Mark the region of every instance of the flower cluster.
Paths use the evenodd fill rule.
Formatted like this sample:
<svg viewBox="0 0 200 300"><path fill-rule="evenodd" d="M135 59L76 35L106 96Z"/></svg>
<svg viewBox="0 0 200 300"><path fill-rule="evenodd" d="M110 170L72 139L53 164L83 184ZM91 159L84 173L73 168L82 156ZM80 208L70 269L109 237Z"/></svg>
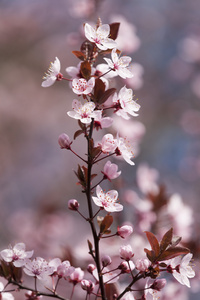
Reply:
<svg viewBox="0 0 200 300"><path fill-rule="evenodd" d="M112 117L112 113L119 118L128 120L132 117L137 117L141 106L134 99L133 90L124 85L118 92L116 88L110 87L110 79L118 76L123 79L132 78L135 71L130 68L131 56L121 56L116 40L120 23L102 24L99 19L95 28L87 23L83 24L86 41L81 45L80 51L72 51L80 61L76 67L72 66L65 69L71 78L65 78L61 72L61 65L58 58L51 64L42 83L42 87L49 87L57 81L66 80L70 82L69 87L74 94L75 99L72 100L72 110L66 112L68 116L78 121L78 128L72 140L65 132L58 137L59 148L68 150L81 161L75 173L83 193L86 197L85 204L87 208L87 215L81 211L81 202L72 198L68 202L68 209L78 214L91 226L92 240L88 240L88 248L91 261L85 271L79 266L72 266L70 260L55 258L48 260L38 256L31 260L34 251L26 251L25 243L19 243L12 247L1 251L1 275L17 288L30 290L22 284L22 272L35 279L35 287L26 293L26 299L38 299L42 296L53 297L59 299L66 299L58 294L57 288L61 279L66 281L71 288L70 300L72 299L76 287L81 288L86 295L85 299L99 299L106 300L108 293L110 299L135 299L134 292L142 292L139 299L146 299L162 291L166 284L166 279L158 277L165 272L172 275L180 284L190 287L189 279L194 277L195 273L190 264L192 257L189 249L183 246L178 246L180 238L173 235L173 229L167 230L159 242L153 233L145 230L146 236L152 249L143 249L147 257L139 256L134 249L134 243L130 242L130 238L134 231L132 224L124 223L113 230L115 224L112 214L122 212L124 207L120 193L114 189L107 191L102 188L103 182L117 179L121 174L116 163L111 162L111 159L123 158L130 166L134 165L133 159L135 155L135 146L132 140L118 132L112 131L102 135L100 140L95 139L95 132L107 128L115 124L116 119ZM129 239L129 243L120 245L114 259L109 254L109 247L102 246L104 240L114 238L120 240ZM153 179L145 183L142 179L141 189L153 197L159 190ZM74 150L73 144L80 135L85 139L87 151L86 155L82 156ZM4 287L0 285L0 299L13 299ZM38 280L45 283L47 292L38 292L37 284ZM102 57L106 63L96 65L97 60L100 55L111 55L111 58ZM93 168L106 161L98 174L93 172ZM138 281L146 279L143 288L133 287ZM123 283L124 276L128 276L118 291L115 282ZM155 171L149 178L157 178Z"/></svg>

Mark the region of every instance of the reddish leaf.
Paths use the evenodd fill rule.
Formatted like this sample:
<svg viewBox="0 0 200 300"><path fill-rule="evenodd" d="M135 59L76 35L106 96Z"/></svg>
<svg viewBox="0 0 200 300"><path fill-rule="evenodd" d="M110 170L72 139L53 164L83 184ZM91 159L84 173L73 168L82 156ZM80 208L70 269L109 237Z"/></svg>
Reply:
<svg viewBox="0 0 200 300"><path fill-rule="evenodd" d="M92 243L88 240L87 240L89 251L89 253L92 253L93 249L93 247Z"/></svg>
<svg viewBox="0 0 200 300"><path fill-rule="evenodd" d="M98 175L96 174L92 174L91 177L91 181Z"/></svg>
<svg viewBox="0 0 200 300"><path fill-rule="evenodd" d="M81 63L80 71L81 71L82 76L87 80L89 80L91 76L91 66L89 62L87 61L85 61Z"/></svg>
<svg viewBox="0 0 200 300"><path fill-rule="evenodd" d="M120 23L116 22L116 23L109 24L110 26L110 38L114 40L117 38L119 29Z"/></svg>
<svg viewBox="0 0 200 300"><path fill-rule="evenodd" d="M78 124L81 129L84 130L85 130L86 125L79 120L78 119Z"/></svg>
<svg viewBox="0 0 200 300"><path fill-rule="evenodd" d="M98 101L99 104L103 104L109 97L115 93L116 89L115 88L111 88L107 90L106 90Z"/></svg>
<svg viewBox="0 0 200 300"><path fill-rule="evenodd" d="M105 91L105 85L101 79L99 78L95 79L94 95L95 101L95 102L99 103L99 100L103 95Z"/></svg>
<svg viewBox="0 0 200 300"><path fill-rule="evenodd" d="M106 298L108 300L113 300L113 295L118 295L119 293L119 291L116 284L115 283L111 283L109 284L105 284Z"/></svg>
<svg viewBox="0 0 200 300"><path fill-rule="evenodd" d="M165 233L160 243L160 252L162 252L171 244L173 235L173 228L170 229L170 230Z"/></svg>
<svg viewBox="0 0 200 300"><path fill-rule="evenodd" d="M113 217L110 215L106 215L100 225L100 233L102 234L108 230L112 224L113 222Z"/></svg>
<svg viewBox="0 0 200 300"><path fill-rule="evenodd" d="M85 172L83 168L83 166L82 168L79 164L78 166L78 170L76 171L78 172L74 171L79 180L79 183L84 187L86 187L86 181Z"/></svg>
<svg viewBox="0 0 200 300"><path fill-rule="evenodd" d="M77 130L74 134L74 140L80 135L85 132L82 130Z"/></svg>
<svg viewBox="0 0 200 300"><path fill-rule="evenodd" d="M84 53L83 53L80 51L72 51L73 54L79 59L84 61L85 60L85 56Z"/></svg>
<svg viewBox="0 0 200 300"><path fill-rule="evenodd" d="M180 255L189 253L191 251L187 248L178 246L179 247L170 247L164 252L159 256L158 261L162 261L170 259Z"/></svg>
<svg viewBox="0 0 200 300"><path fill-rule="evenodd" d="M149 250L145 248L144 247L144 251L146 254L148 259L152 262L154 262L156 258L155 253L153 250Z"/></svg>
<svg viewBox="0 0 200 300"><path fill-rule="evenodd" d="M174 247L179 244L182 238L178 236L174 236L172 237L171 246L173 246Z"/></svg>
<svg viewBox="0 0 200 300"><path fill-rule="evenodd" d="M156 237L153 233L146 231L145 231L147 238L150 244L152 249L154 252L156 257L158 256L160 252L160 248L159 243Z"/></svg>

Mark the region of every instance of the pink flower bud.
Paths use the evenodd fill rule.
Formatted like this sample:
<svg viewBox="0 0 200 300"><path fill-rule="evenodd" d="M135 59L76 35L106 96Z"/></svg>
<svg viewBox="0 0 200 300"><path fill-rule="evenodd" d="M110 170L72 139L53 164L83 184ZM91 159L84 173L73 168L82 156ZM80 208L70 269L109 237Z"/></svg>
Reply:
<svg viewBox="0 0 200 300"><path fill-rule="evenodd" d="M70 144L71 146L72 142L67 134L63 133L59 136L58 140L59 146L60 144L61 149L70 149Z"/></svg>
<svg viewBox="0 0 200 300"><path fill-rule="evenodd" d="M122 273L130 273L134 268L135 270L135 266L133 262L131 261L129 261L129 264L127 261L123 261L123 263L122 261L118 267L118 269L120 269Z"/></svg>
<svg viewBox="0 0 200 300"><path fill-rule="evenodd" d="M152 289L159 291L164 288L164 287L166 284L166 279L162 278L164 279L156 279L152 285L149 287Z"/></svg>
<svg viewBox="0 0 200 300"><path fill-rule="evenodd" d="M105 255L104 255L101 260L102 262L103 267L105 267L111 264L112 262L111 258L109 257L111 256Z"/></svg>
<svg viewBox="0 0 200 300"><path fill-rule="evenodd" d="M120 257L125 260L128 261L134 256L134 254L130 245L125 245L127 246L121 246L120 249Z"/></svg>
<svg viewBox="0 0 200 300"><path fill-rule="evenodd" d="M70 277L69 281L73 283L75 285L79 282L81 282L83 278L84 274L84 270L83 272L80 267L76 268L75 267L74 271L70 276Z"/></svg>
<svg viewBox="0 0 200 300"><path fill-rule="evenodd" d="M93 272L96 268L97 267L93 264L89 264L87 267L87 271L91 274L93 274Z"/></svg>
<svg viewBox="0 0 200 300"><path fill-rule="evenodd" d="M150 265L151 264L149 260L145 258L146 259L138 259L136 262L136 269L138 269L138 270L143 272L147 271Z"/></svg>
<svg viewBox="0 0 200 300"><path fill-rule="evenodd" d="M68 201L68 208L71 210L77 211L79 206L79 204L77 200L76 199L72 199Z"/></svg>
<svg viewBox="0 0 200 300"><path fill-rule="evenodd" d="M129 236L133 231L133 227L129 225L125 225L120 227L118 225L117 233L121 238L125 238Z"/></svg>
<svg viewBox="0 0 200 300"><path fill-rule="evenodd" d="M82 289L87 291L87 294L91 294L91 293L94 289L95 284L90 280L85 280L84 278L81 282L81 285Z"/></svg>

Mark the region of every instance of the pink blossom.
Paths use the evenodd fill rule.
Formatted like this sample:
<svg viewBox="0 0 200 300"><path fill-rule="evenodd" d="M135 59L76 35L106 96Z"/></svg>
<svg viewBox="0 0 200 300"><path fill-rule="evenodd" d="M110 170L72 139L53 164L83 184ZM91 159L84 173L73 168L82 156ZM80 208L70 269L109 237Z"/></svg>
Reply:
<svg viewBox="0 0 200 300"><path fill-rule="evenodd" d="M145 195L150 193L156 195L159 191L159 187L157 182L159 178L159 174L157 170L149 167L147 164L140 164L137 170L136 176L137 182L138 185L140 189Z"/></svg>
<svg viewBox="0 0 200 300"><path fill-rule="evenodd" d="M68 74L74 79L75 78L82 78L81 72L80 71L80 67L82 62L78 62L80 63L76 66L78 67L70 66L65 69Z"/></svg>
<svg viewBox="0 0 200 300"><path fill-rule="evenodd" d="M14 298L12 294L8 292L3 292L4 288L4 285L1 281L0 284L0 299L3 300L14 300Z"/></svg>
<svg viewBox="0 0 200 300"><path fill-rule="evenodd" d="M182 284L182 285L186 285L187 287L191 287L190 284L189 279L187 278L192 278L195 276L195 272L194 271L190 265L190 261L191 261L193 255L190 253L189 253L182 258L180 257L176 257L171 260L170 264L173 269L173 273L172 274L176 280Z"/></svg>
<svg viewBox="0 0 200 300"><path fill-rule="evenodd" d="M81 285L82 289L87 291L87 294L91 294L94 289L95 285L91 280L82 279L84 280L81 281Z"/></svg>
<svg viewBox="0 0 200 300"><path fill-rule="evenodd" d="M70 144L71 146L72 142L67 134L63 133L59 136L58 140L59 146L60 144L61 149L70 149Z"/></svg>
<svg viewBox="0 0 200 300"><path fill-rule="evenodd" d="M94 129L95 127L98 131L98 129L107 128L111 126L113 122L113 119L110 117L102 117L102 111L98 110L97 112L96 110L96 115L94 121Z"/></svg>
<svg viewBox="0 0 200 300"><path fill-rule="evenodd" d="M76 268L75 268L73 272L70 276L70 280L69 278L70 282L71 282L75 285L79 282L81 282L83 278L84 274L84 270L83 272L80 267Z"/></svg>
<svg viewBox="0 0 200 300"><path fill-rule="evenodd" d="M52 259L49 263L49 266L54 268L54 275L58 275L58 277L62 278L62 277L66 279L66 277L70 276L74 270L75 268L71 266L69 261L65 261L61 262L62 261L58 258L56 258Z"/></svg>
<svg viewBox="0 0 200 300"><path fill-rule="evenodd" d="M132 89L127 89L125 85L124 87L121 88L118 95L117 94L117 93L114 94L113 99L114 106L116 110L115 111L117 115L123 117L123 118L128 120L129 118L128 114L132 115L133 116L138 116L138 114L136 112L140 109L140 105L135 101L133 99L133 93Z"/></svg>
<svg viewBox="0 0 200 300"><path fill-rule="evenodd" d="M134 157L133 148L133 146L131 142L125 138L119 137L117 134L117 138L116 142L117 146L116 153L118 155L122 155L122 156L126 162L130 164L130 165L134 165L135 163L132 161L131 160L132 157Z"/></svg>
<svg viewBox="0 0 200 300"><path fill-rule="evenodd" d="M15 267L22 267L25 263L26 259L31 258L33 254L34 251L25 251L26 246L25 245L24 243L18 243L12 248L3 250L0 252L1 256L2 257L4 261L8 262L12 262L13 263Z"/></svg>
<svg viewBox="0 0 200 300"><path fill-rule="evenodd" d="M84 29L86 38L93 43L95 43L98 48L102 50L112 49L113 48L117 45L115 41L109 38L108 37L110 33L110 27L108 24L104 24L100 26L96 29L87 23L86 22Z"/></svg>
<svg viewBox="0 0 200 300"><path fill-rule="evenodd" d="M147 271L151 263L150 262L148 259L144 258L145 259L137 259L136 264L136 269L142 272L143 272Z"/></svg>
<svg viewBox="0 0 200 300"><path fill-rule="evenodd" d="M96 191L97 197L92 197L93 200L96 205L104 208L106 211L111 212L115 212L123 210L123 206L121 204L117 203L116 203L118 196L118 192L115 190L111 190L106 193L105 194L99 185L96 187Z"/></svg>
<svg viewBox="0 0 200 300"><path fill-rule="evenodd" d="M74 211L78 210L79 204L77 200L75 199L70 199L68 202L68 208L71 210L76 210Z"/></svg>
<svg viewBox="0 0 200 300"><path fill-rule="evenodd" d="M161 289L163 289L165 287L166 283L166 279L162 278L164 279L156 279L150 287L150 288L154 290L161 291Z"/></svg>
<svg viewBox="0 0 200 300"><path fill-rule="evenodd" d="M72 103L72 105L73 111L68 111L67 114L71 117L76 119L80 119L81 122L85 124L87 124L91 123L93 117L94 118L95 118L97 114L97 111L94 111L95 107L95 103L93 102L86 102L86 103L82 105L81 102L75 99L74 99Z"/></svg>
<svg viewBox="0 0 200 300"><path fill-rule="evenodd" d="M133 270L135 269L135 264L131 261L123 261L123 263L122 261L118 267L118 269L120 269L122 273L129 273Z"/></svg>
<svg viewBox="0 0 200 300"><path fill-rule="evenodd" d="M60 72L60 62L58 58L56 57L53 63L51 62L50 66L47 72L43 78L44 80L41 85L43 86L41 87L48 87L54 84L56 80L61 80L63 76Z"/></svg>
<svg viewBox="0 0 200 300"><path fill-rule="evenodd" d="M101 145L101 149L103 153L109 153L115 150L117 146L116 145L116 138L115 140L112 134L107 134L105 135L104 135L101 141L101 143L98 143Z"/></svg>
<svg viewBox="0 0 200 300"><path fill-rule="evenodd" d="M87 267L87 271L92 274L93 272L96 268L97 267L93 264L89 264Z"/></svg>
<svg viewBox="0 0 200 300"><path fill-rule="evenodd" d="M120 227L118 225L117 233L120 237L125 238L129 236L133 231L133 227L129 225L124 225Z"/></svg>
<svg viewBox="0 0 200 300"><path fill-rule="evenodd" d="M48 262L44 259L40 257L36 257L36 258L32 260L32 261L28 259L25 264L24 271L27 275L36 277L41 280L43 280L48 276L53 274L55 268L51 266L49 266Z"/></svg>
<svg viewBox="0 0 200 300"><path fill-rule="evenodd" d="M105 255L101 258L102 266L105 267L106 267L112 263L112 260L110 256L109 255Z"/></svg>
<svg viewBox="0 0 200 300"><path fill-rule="evenodd" d="M116 48L112 50L111 55L112 60L108 58L104 58L105 61L107 62L110 69L116 72L116 74L125 79L133 77L133 73L130 71L129 66L130 63L132 59L128 56L123 56L119 58L117 54L117 50Z"/></svg>
<svg viewBox="0 0 200 300"><path fill-rule="evenodd" d="M120 248L120 252L119 250L120 254L120 257L125 260L128 261L134 256L134 254L132 250L132 247L129 245L125 245L127 246L121 246Z"/></svg>
<svg viewBox="0 0 200 300"><path fill-rule="evenodd" d="M95 84L95 80L93 76L88 82L87 80L83 78L77 79L79 78L74 78L72 81L72 89L74 93L79 95L83 94L86 95L91 93L92 89L93 89Z"/></svg>
<svg viewBox="0 0 200 300"><path fill-rule="evenodd" d="M115 179L120 176L121 172L120 170L118 173L118 167L117 165L113 163L113 164L109 161L107 161L102 172L104 174L104 178L105 178L111 181L113 179Z"/></svg>
<svg viewBox="0 0 200 300"><path fill-rule="evenodd" d="M126 78L125 80L126 84L135 90L136 90L140 89L143 85L143 78L144 70L143 66L138 63L137 63L133 62L135 63L130 64L130 69L134 71L134 76L131 78Z"/></svg>
<svg viewBox="0 0 200 300"><path fill-rule="evenodd" d="M128 292L120 299L123 300L135 300L135 298L132 292Z"/></svg>

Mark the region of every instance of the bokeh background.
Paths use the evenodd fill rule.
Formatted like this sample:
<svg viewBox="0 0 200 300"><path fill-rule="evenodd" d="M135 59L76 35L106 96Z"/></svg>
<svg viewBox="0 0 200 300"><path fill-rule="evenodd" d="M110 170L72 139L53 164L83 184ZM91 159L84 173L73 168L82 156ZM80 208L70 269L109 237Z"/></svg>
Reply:
<svg viewBox="0 0 200 300"><path fill-rule="evenodd" d="M49 257L55 255L60 255L80 239L79 228L74 235L75 228L79 227L79 222L71 214L67 214L67 201L71 198L78 198L82 197L73 172L77 167L77 161L69 152L60 150L57 140L60 133L65 132L72 137L77 127L76 122L67 116L67 111L71 109L71 103L74 96L66 82L58 82L50 88L41 88L42 76L56 56L61 60L61 72L66 75L65 67L79 64L77 58L72 54L72 50L79 50L80 45L84 40L82 25L85 22L95 22L100 16L103 23L122 22L124 27L121 43L122 53L132 56L136 74L132 82L125 82L133 89L141 107L137 126L133 136L143 135L135 160L136 166L131 168L126 164L120 165L127 186L135 184L137 166L145 162L151 167L157 169L160 175L160 182L166 186L168 195L178 192L182 197L184 202L194 210L195 224L193 234L199 239L199 219L200 207L199 203L200 181L200 13L200 2L196 0L169 0L165 1L155 0L42 0L0 0L0 172L0 221L0 237L1 249L11 243L18 242L23 240L41 256ZM76 149L84 153L85 150L82 142L76 142ZM80 227L87 230L87 225L82 222Z"/></svg>

